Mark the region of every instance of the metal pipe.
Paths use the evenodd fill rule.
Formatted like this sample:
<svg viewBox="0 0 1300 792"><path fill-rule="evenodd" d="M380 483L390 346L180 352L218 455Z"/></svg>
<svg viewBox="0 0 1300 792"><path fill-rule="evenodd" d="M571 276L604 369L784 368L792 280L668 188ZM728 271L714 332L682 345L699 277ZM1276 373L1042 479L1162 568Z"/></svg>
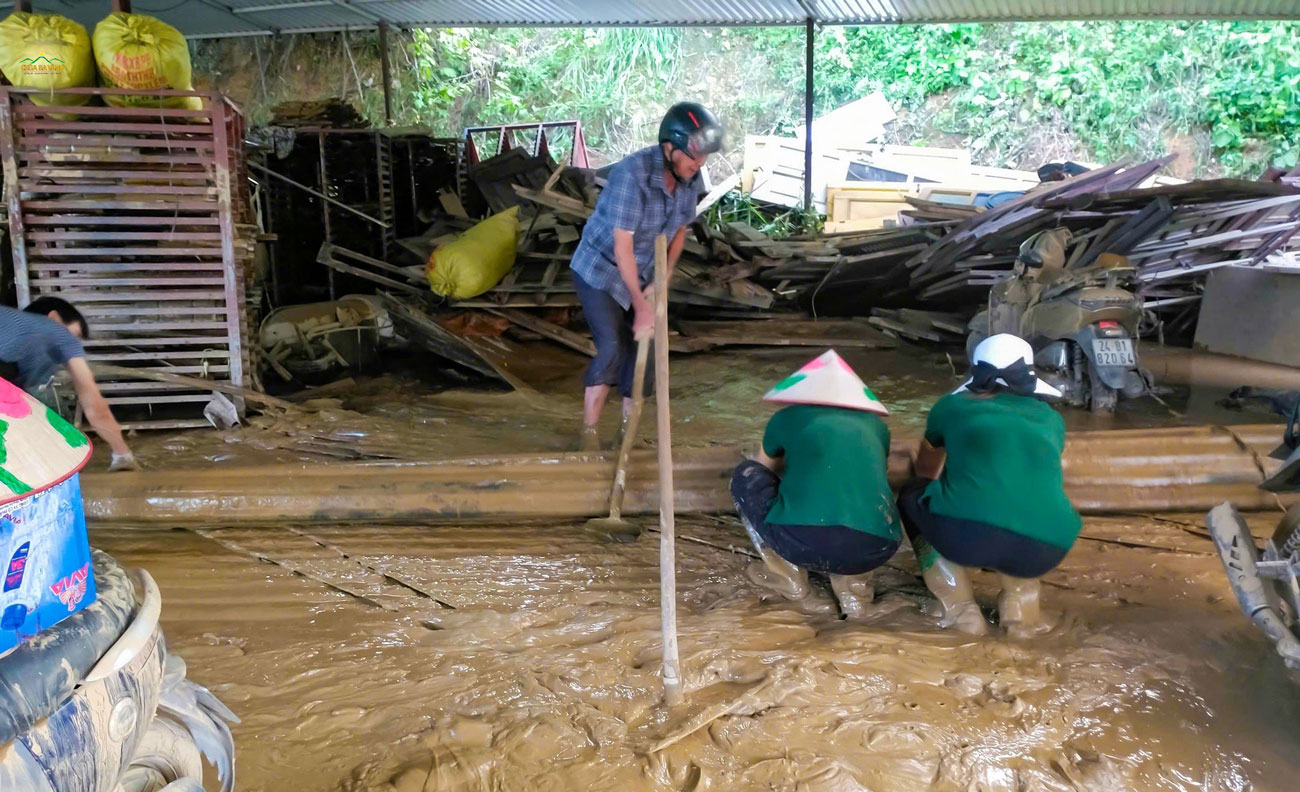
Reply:
<svg viewBox="0 0 1300 792"><path fill-rule="evenodd" d="M389 26L386 21L381 21L378 26L381 67L381 74L383 82L383 91L386 126L392 127L392 86L388 34Z"/></svg>
<svg viewBox="0 0 1300 792"><path fill-rule="evenodd" d="M805 211L811 212L813 206L812 185L813 140L814 72L814 20L811 15L806 19L805 81L805 133L804 156L804 205Z"/></svg>
<svg viewBox="0 0 1300 792"><path fill-rule="evenodd" d="M335 205L372 223L384 228L389 228L389 224L374 218L344 203L330 197L312 188L302 184L254 162L247 162L248 166L267 175L280 179L323 200Z"/></svg>
<svg viewBox="0 0 1300 792"><path fill-rule="evenodd" d="M332 0L300 0L296 2L281 3L234 8L230 11L235 14L245 14L313 7L333 5Z"/></svg>

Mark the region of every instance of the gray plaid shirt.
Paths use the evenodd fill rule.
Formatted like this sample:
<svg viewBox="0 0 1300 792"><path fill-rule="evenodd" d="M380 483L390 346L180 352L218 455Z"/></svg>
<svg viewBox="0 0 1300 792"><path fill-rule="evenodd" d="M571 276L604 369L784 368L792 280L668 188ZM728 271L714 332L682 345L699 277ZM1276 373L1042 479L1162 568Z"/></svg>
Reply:
<svg viewBox="0 0 1300 792"><path fill-rule="evenodd" d="M608 292L625 310L631 306L631 296L618 270L614 253L614 229L620 229L632 232L639 279L643 287L653 279L654 261L654 242L657 235L664 234L670 242L678 229L691 223L696 215L698 175L691 183L680 184L673 194L667 193L661 148L655 145L633 153L615 165L598 200L593 214L585 225L581 241L571 260L571 269L592 287Z"/></svg>
<svg viewBox="0 0 1300 792"><path fill-rule="evenodd" d="M64 325L43 315L29 313L5 306L0 306L0 364L10 364L16 371L16 380L12 383L30 391L46 384L59 368L75 357L85 357L85 352L81 343Z"/></svg>

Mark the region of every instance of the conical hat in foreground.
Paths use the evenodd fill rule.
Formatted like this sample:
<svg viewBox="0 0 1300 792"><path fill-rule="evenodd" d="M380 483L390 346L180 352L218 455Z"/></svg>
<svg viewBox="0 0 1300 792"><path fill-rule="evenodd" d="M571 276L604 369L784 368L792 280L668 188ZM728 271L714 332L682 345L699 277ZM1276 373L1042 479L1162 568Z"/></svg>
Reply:
<svg viewBox="0 0 1300 792"><path fill-rule="evenodd" d="M835 351L831 350L808 363L789 377L779 383L764 396L765 401L792 404L811 404L867 411L888 416L888 410L870 389Z"/></svg>
<svg viewBox="0 0 1300 792"><path fill-rule="evenodd" d="M0 379L0 504L11 502L59 484L80 470L89 459L92 449L90 439L48 407L4 379Z"/></svg>

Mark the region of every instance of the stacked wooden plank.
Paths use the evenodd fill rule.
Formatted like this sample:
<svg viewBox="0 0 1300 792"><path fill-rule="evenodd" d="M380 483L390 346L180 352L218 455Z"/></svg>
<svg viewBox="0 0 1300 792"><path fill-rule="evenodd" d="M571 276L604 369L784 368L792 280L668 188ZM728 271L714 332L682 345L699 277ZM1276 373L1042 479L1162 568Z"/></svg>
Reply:
<svg viewBox="0 0 1300 792"><path fill-rule="evenodd" d="M245 340L253 320L245 299L256 237L248 221L247 181L241 167L242 122L236 109L217 94L160 90L148 96L198 96L203 109L37 106L26 99L30 89L0 87L0 156L3 160L16 283L20 305L42 295L59 296L78 306L90 324L91 336L85 343L90 360L143 368L165 367L168 372L247 386L252 361ZM129 427L207 425L200 414L211 393L191 386L125 378L101 384L106 397ZM69 89L68 93L129 94L118 89Z"/></svg>
<svg viewBox="0 0 1300 792"><path fill-rule="evenodd" d="M1255 265L1293 243L1300 228L1300 170L1273 174L1261 181L1218 180L1152 185L1153 175L1170 160L1166 158L1138 164L1116 163L1063 181L1048 183L990 208L906 196L909 209L899 212L899 226L860 234L832 234L783 242L745 241L732 247L765 265L754 277L818 315L864 315L876 309L921 308L971 313L985 301L990 286L1010 271L1021 243L1037 232L1062 226L1071 230L1066 266L1085 268L1104 252L1124 256L1136 266L1139 289L1149 309L1160 311L1195 311L1201 277L1214 268L1230 265Z"/></svg>

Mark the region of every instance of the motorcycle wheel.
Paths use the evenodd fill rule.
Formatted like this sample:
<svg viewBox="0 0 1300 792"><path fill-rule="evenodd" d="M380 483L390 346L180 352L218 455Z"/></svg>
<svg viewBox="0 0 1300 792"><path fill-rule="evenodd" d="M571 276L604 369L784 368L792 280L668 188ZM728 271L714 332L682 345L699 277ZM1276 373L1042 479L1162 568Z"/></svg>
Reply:
<svg viewBox="0 0 1300 792"><path fill-rule="evenodd" d="M1090 408L1093 414L1113 413L1116 409L1118 398L1118 391L1095 379L1090 379Z"/></svg>
<svg viewBox="0 0 1300 792"><path fill-rule="evenodd" d="M128 768L119 779L115 792L160 792L171 784L186 779L203 779L202 754L186 728L164 716L158 716L153 722L139 744Z"/></svg>

